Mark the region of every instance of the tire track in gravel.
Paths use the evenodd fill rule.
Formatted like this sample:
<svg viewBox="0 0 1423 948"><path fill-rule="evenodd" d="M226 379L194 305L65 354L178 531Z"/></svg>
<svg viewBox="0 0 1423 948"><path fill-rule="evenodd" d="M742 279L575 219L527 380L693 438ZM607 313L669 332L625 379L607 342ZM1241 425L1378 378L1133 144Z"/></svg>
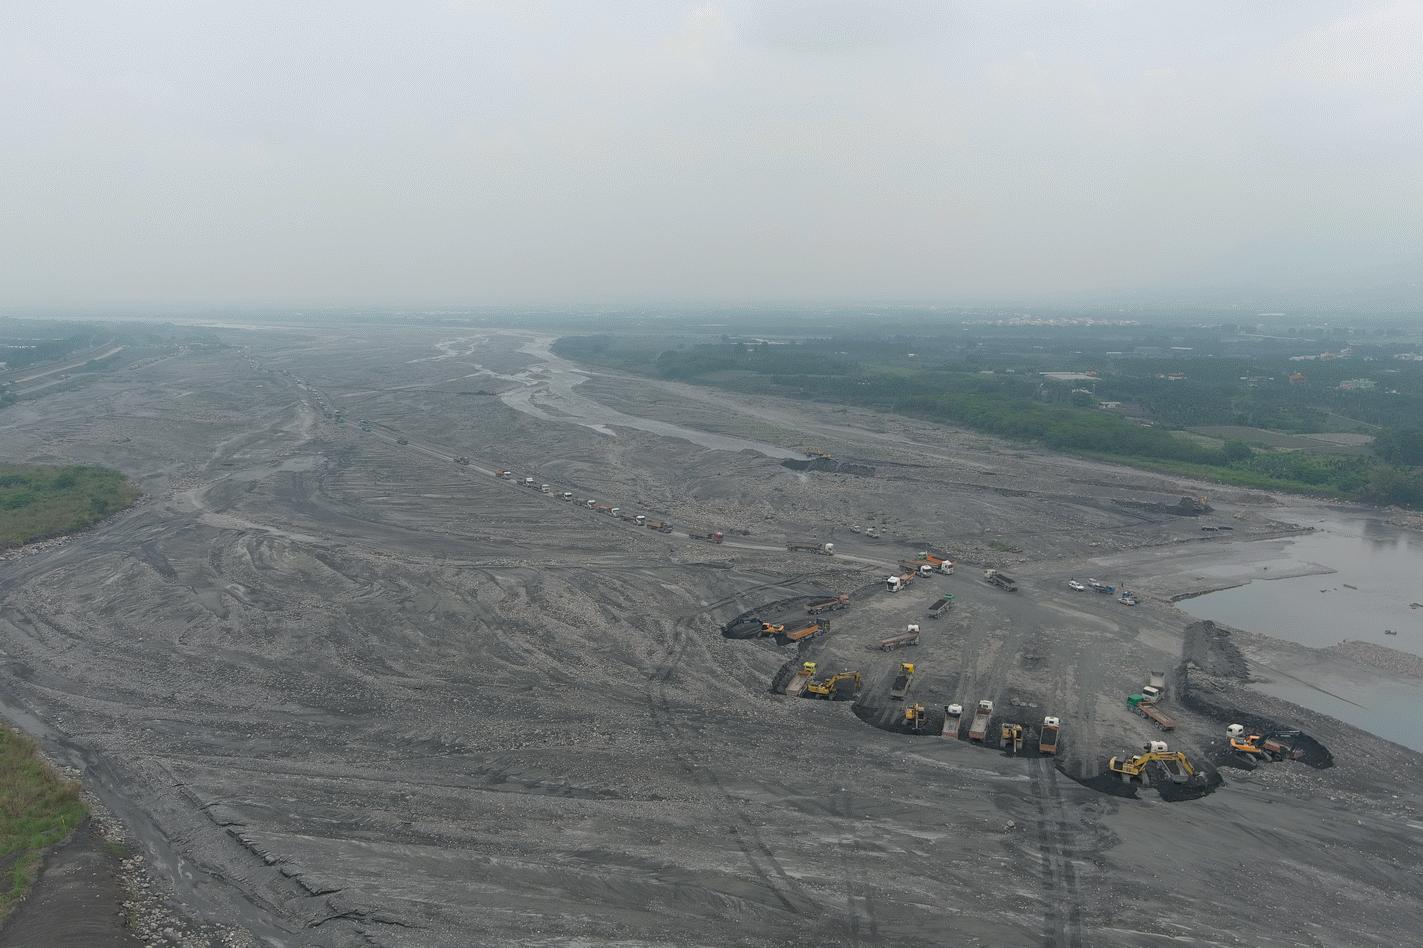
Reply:
<svg viewBox="0 0 1423 948"><path fill-rule="evenodd" d="M736 811L737 800L713 772L689 759L679 748L690 746L688 738L680 724L668 696L671 676L682 660L692 641L687 619L678 619L673 626L673 636L664 659L651 673L652 685L648 693L649 707L670 735L667 750L694 785L715 791L729 805L726 810L734 821L727 827L735 837L738 847L755 875L781 906L794 917L813 917L820 912L820 905L807 895L789 875L756 829Z"/></svg>
<svg viewBox="0 0 1423 948"><path fill-rule="evenodd" d="M855 948L865 943L878 943L880 939L878 921L869 888L863 881L868 878L861 841L853 832L841 832L837 841L844 886L847 935L851 946ZM830 795L829 812L850 824L854 822L853 797L851 790L844 789Z"/></svg>
<svg viewBox="0 0 1423 948"><path fill-rule="evenodd" d="M1044 948L1083 948L1082 925L1082 903L1075 866L1071 832L1062 803L1056 771L1050 758L1030 761L1028 765L1033 800L1036 806L1035 828L1041 862L1042 888L1045 898L1045 919Z"/></svg>

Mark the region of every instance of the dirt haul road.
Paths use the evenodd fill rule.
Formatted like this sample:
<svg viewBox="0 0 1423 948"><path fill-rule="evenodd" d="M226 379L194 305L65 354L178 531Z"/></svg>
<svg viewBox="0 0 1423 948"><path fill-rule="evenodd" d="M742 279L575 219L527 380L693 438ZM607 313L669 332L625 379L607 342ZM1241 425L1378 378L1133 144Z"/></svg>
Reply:
<svg viewBox="0 0 1423 948"><path fill-rule="evenodd" d="M0 415L8 459L112 464L143 485L149 501L92 533L0 561L0 694L8 720L38 736L122 817L184 923L169 943L339 946L698 945L1254 946L1408 944L1423 908L1416 754L1244 689L1248 668L1223 632L1203 633L1169 605L1202 557L1250 568L1249 538L1289 534L1260 496L1216 489L1210 502L1237 528L1230 540L1147 506L1207 489L880 415L593 375L547 355L530 335L363 328L359 336L317 326L299 334L223 331L231 350L129 354L129 367ZM1186 656L1192 684L1222 702L1302 727L1335 752L1331 770L1290 763L1224 771L1224 785L1197 799L1169 804L1151 788L1127 798L1095 791L1107 759L1161 735L1122 706L1151 668L1179 669ZM809 596L856 592L825 633L797 646L722 634L737 615L802 619ZM771 691L801 661L864 674L858 702L809 701ZM1227 721L1174 702L1171 744L1213 774ZM1035 726L1046 713L1063 718L1059 758L1004 755L995 732L1004 719ZM939 737L945 703L997 703L986 746ZM893 563L928 547L961 559L955 575L922 577L896 595L883 590ZM820 449L873 470L873 476L789 470L779 462L812 435ZM1110 563L1145 599L1134 609L1064 584ZM901 660L917 663L911 699L930 712L923 735L907 733L888 683ZM905 651L874 649L948 591L957 604ZM563 491L678 525L660 534L558 499ZM787 536L835 542L835 557L787 553ZM548 495L488 475L496 466L553 486ZM1010 572L1020 590L1004 593L981 581L987 565ZM686 526L725 531L723 545L687 540Z"/></svg>

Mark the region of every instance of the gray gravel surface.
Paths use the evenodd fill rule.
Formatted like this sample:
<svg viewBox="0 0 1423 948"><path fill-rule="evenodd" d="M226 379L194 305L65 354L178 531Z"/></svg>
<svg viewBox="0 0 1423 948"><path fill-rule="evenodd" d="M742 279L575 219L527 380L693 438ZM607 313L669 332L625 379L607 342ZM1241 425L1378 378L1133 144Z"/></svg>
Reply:
<svg viewBox="0 0 1423 948"><path fill-rule="evenodd" d="M1229 673L1209 683L1251 712L1304 726L1334 753L1335 768L1291 763L1223 771L1224 784L1198 799L1168 804L1150 787L1129 798L1097 792L1107 759L1161 735L1122 706L1151 669L1183 669L1189 621L1169 600L1224 580L1197 578L1201 562L1251 569L1246 541L1295 529L1270 517L1272 499L1066 458L960 431L829 406L713 393L592 373L581 384L530 335L366 328L359 335L313 327L300 333L224 331L230 350L131 352L129 366L0 414L0 433L13 460L112 464L146 488L147 502L86 535L9 554L0 565L0 707L82 777L125 826L165 905L188 925L152 930L151 944L391 945L893 945L1070 946L1410 944L1422 904L1417 754L1257 695ZM1056 760L938 737L944 704L995 700L995 724L1062 716L1061 752ZM745 611L792 619L811 595L857 591L826 633L798 646L723 636L722 626ZM856 702L808 701L771 693L779 670L804 661L863 672ZM639 528L490 476L495 466L678 526L671 535ZM1211 772L1226 723L1173 701L1171 745ZM955 575L923 577L897 595L881 590L892 564L928 547L960 558ZM901 660L918 666L910 697L931 711L932 736L906 733L888 685ZM810 439L822 451L875 469L874 477L788 470L778 462ZM1150 507L1208 493L1228 538ZM1065 587L1070 577L1129 582L1144 598L1136 608ZM870 645L915 621L925 630L919 647L885 654ZM787 553L786 537L834 539L836 557ZM987 565L1012 573L1020 591L1000 592L981 581ZM768 451L708 446L697 432L768 444ZM945 591L958 598L947 619L927 620L924 606ZM688 525L725 531L722 545L688 540ZM344 409L348 424L323 418L323 406Z"/></svg>

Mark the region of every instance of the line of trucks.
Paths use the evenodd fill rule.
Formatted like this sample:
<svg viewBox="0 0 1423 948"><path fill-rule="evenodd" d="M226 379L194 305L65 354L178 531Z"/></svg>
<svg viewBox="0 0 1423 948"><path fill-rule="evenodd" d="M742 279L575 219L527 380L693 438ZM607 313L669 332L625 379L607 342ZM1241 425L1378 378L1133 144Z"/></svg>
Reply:
<svg viewBox="0 0 1423 948"><path fill-rule="evenodd" d="M539 483L530 475L519 480L511 470L495 468L494 473L497 478L514 482L522 486L546 495L555 496L564 501L577 504L591 510L639 527L643 527L669 534L675 530L671 522L652 520L642 514L633 514L615 506L599 504L596 500L576 498L571 491L556 492L550 484ZM688 528L685 533L691 539L721 544L725 538L722 532L695 528ZM469 465L469 458L463 456L455 458L455 463Z"/></svg>

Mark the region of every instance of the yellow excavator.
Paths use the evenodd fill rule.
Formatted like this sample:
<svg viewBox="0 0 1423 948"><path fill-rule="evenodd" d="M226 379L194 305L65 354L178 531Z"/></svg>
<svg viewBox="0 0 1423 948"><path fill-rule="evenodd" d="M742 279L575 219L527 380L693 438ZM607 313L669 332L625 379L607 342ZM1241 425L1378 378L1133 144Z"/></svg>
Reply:
<svg viewBox="0 0 1423 948"><path fill-rule="evenodd" d="M1013 723L1004 723L1001 730L1001 746L1010 754L1018 752L1022 749L1024 733L1022 725Z"/></svg>
<svg viewBox="0 0 1423 948"><path fill-rule="evenodd" d="M917 733L922 729L926 719L926 713L922 704L917 703L911 706L907 706L905 710L905 724Z"/></svg>
<svg viewBox="0 0 1423 948"><path fill-rule="evenodd" d="M1303 754L1295 747L1302 733L1297 730L1268 731L1263 734L1246 735L1244 727L1233 723L1226 729L1231 748L1251 760L1263 760L1280 761L1286 759L1296 759Z"/></svg>
<svg viewBox="0 0 1423 948"><path fill-rule="evenodd" d="M810 682L805 689L807 696L834 700L840 697L841 690L848 691L851 698L857 696L860 688L861 677L859 672L844 671L827 677L816 680Z"/></svg>
<svg viewBox="0 0 1423 948"><path fill-rule="evenodd" d="M1194 771L1183 752L1170 752L1164 741L1152 741L1143 746L1143 753L1132 757L1112 757L1109 762L1109 770L1121 776L1124 782L1147 782L1147 767L1153 763L1159 763L1170 780L1181 784L1194 775Z"/></svg>

